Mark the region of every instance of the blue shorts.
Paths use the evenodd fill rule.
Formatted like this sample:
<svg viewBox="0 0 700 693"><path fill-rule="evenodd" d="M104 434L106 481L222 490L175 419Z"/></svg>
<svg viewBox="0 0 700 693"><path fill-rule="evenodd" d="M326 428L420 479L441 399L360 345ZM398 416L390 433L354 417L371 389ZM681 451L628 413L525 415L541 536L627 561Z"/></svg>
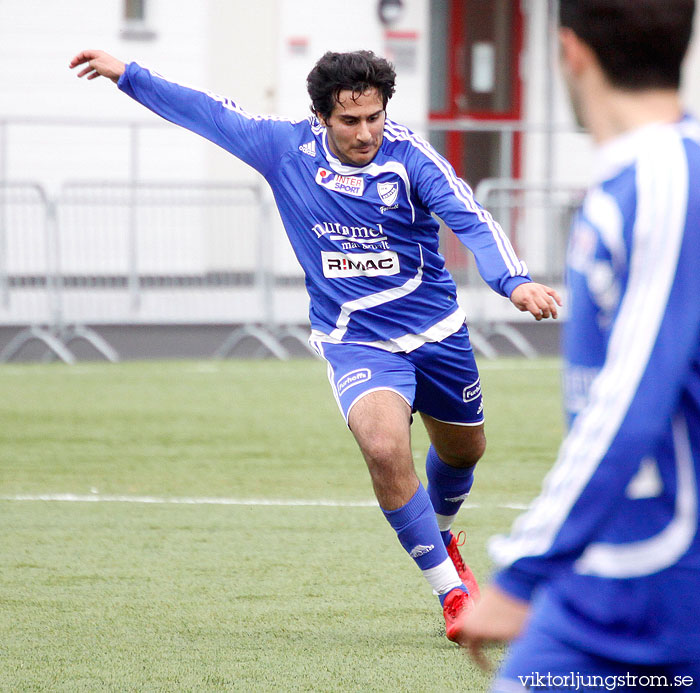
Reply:
<svg viewBox="0 0 700 693"><path fill-rule="evenodd" d="M480 425L484 420L480 379L466 325L463 325L457 332L439 342L428 342L414 351L393 353L373 346L355 344L313 343L328 364L328 376L340 409L347 423L350 408L365 395L378 390L390 390L400 395L414 411L421 412L443 422L459 425Z"/></svg>

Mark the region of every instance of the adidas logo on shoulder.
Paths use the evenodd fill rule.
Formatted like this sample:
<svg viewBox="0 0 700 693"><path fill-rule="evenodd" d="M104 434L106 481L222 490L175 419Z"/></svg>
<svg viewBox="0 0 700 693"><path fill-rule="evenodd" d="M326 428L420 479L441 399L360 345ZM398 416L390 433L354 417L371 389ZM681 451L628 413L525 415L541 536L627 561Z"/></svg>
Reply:
<svg viewBox="0 0 700 693"><path fill-rule="evenodd" d="M315 158L316 154L316 143L313 139L312 141L306 143L299 146L299 150L304 153Z"/></svg>

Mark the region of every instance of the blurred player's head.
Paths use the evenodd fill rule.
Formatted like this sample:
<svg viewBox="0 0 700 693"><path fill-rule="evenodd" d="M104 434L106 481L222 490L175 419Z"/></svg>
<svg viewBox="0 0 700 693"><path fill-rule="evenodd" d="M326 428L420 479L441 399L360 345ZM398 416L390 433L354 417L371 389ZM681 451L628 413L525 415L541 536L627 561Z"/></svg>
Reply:
<svg viewBox="0 0 700 693"><path fill-rule="evenodd" d="M592 50L609 82L613 87L630 90L651 89L677 89L680 83L681 65L689 43L692 29L695 0L560 0L560 27L572 32Z"/></svg>
<svg viewBox="0 0 700 693"><path fill-rule="evenodd" d="M307 77L307 88L312 102L311 109L327 129L329 147L342 163L359 166L367 165L374 157L382 143L386 105L395 91L395 71L389 62L368 50L349 53L339 53L327 52L316 64Z"/></svg>

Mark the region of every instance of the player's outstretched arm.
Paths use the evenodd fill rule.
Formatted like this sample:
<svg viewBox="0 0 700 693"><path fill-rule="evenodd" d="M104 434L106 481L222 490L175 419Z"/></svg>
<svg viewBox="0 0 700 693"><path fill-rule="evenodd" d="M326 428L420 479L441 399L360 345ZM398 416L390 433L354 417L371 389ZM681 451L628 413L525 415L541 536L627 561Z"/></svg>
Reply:
<svg viewBox="0 0 700 693"><path fill-rule="evenodd" d="M529 312L538 320L551 317L555 320L558 316L558 312L557 305L562 306L562 300L556 290L544 285L533 282L527 282L517 286L511 293L510 300L520 311Z"/></svg>
<svg viewBox="0 0 700 693"><path fill-rule="evenodd" d="M103 51L99 50L88 49L80 52L72 59L69 65L71 69L86 64L88 65L76 75L80 78L87 76L88 81L100 76L108 77L116 84L125 70L125 63Z"/></svg>

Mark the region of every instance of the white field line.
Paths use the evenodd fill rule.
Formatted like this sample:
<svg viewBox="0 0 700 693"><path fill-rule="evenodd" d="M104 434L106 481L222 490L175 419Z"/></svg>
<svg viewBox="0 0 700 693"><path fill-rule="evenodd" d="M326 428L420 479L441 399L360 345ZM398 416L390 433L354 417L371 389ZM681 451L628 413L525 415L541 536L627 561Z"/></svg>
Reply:
<svg viewBox="0 0 700 693"><path fill-rule="evenodd" d="M546 357L545 361L524 359L520 360L503 360L497 359L489 361L481 359L478 364L479 371L543 370L561 370L562 363L554 357ZM224 373L227 367L214 362L202 362L193 364L187 363L183 364L183 372L192 373L207 375ZM73 365L66 369L65 373L73 376L94 375L99 374L104 365L100 363L99 365L81 364ZM27 377L27 368L20 366L1 364L0 375Z"/></svg>
<svg viewBox="0 0 700 693"><path fill-rule="evenodd" d="M323 499L247 499L220 497L173 497L83 494L69 494L26 494L4 495L0 496L0 501L6 501L85 502L155 504L172 505L214 505L237 506L326 507L356 508L379 507L375 500L360 501L342 501ZM528 506L524 504L509 503L495 505L499 509L525 510ZM483 507L490 507L477 504L469 503L462 506L467 509L477 509Z"/></svg>
<svg viewBox="0 0 700 693"><path fill-rule="evenodd" d="M526 360L515 362L504 362L497 360L485 361L481 360L478 364L479 371L488 370L492 370L496 371L501 370L505 371L514 370L561 370L563 364L558 360L552 360L543 362L536 360Z"/></svg>

